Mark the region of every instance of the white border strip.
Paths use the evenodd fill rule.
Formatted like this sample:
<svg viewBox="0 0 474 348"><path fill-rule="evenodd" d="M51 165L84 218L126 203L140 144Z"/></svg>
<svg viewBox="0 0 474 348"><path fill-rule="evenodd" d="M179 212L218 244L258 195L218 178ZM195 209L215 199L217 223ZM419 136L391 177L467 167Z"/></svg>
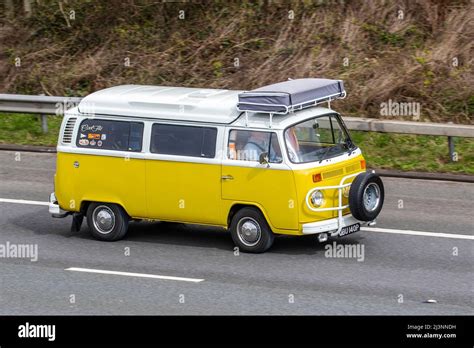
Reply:
<svg viewBox="0 0 474 348"><path fill-rule="evenodd" d="M26 200L16 199L12 199L0 198L0 203L10 203L21 204L38 205L49 206L49 202L36 201Z"/></svg>
<svg viewBox="0 0 474 348"><path fill-rule="evenodd" d="M71 271L91 273L126 276L135 277L149 278L167 280L183 281L196 283L204 281L204 279L188 278L169 276L165 276L149 274L136 273L124 272L104 270L93 269L81 268L72 267L64 270Z"/></svg>
<svg viewBox="0 0 474 348"><path fill-rule="evenodd" d="M400 234L409 235L426 236L446 238L459 239L463 239L474 240L474 236L461 234L453 234L433 232L416 231L410 230L405 230L389 229L381 228L361 227L361 231L374 232L385 233Z"/></svg>

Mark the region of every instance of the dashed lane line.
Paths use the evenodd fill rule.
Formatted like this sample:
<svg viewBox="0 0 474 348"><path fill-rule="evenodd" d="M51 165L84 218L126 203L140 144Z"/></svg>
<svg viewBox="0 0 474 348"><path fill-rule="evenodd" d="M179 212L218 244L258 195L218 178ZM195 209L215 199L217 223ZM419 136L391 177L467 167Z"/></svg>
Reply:
<svg viewBox="0 0 474 348"><path fill-rule="evenodd" d="M182 277L168 276L149 274L137 273L125 272L105 270L95 269L81 268L72 267L64 270L69 271L80 272L100 274L111 275L115 275L133 277L149 278L165 280L183 281L188 282L192 282L196 283L204 281L204 279L190 278Z"/></svg>

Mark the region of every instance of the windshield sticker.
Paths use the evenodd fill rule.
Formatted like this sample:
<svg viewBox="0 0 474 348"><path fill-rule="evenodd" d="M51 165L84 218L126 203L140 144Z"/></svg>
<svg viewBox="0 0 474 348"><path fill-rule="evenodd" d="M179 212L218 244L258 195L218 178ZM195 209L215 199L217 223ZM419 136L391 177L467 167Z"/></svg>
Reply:
<svg viewBox="0 0 474 348"><path fill-rule="evenodd" d="M80 139L79 142L80 145L85 146L89 145L89 140L85 139Z"/></svg>

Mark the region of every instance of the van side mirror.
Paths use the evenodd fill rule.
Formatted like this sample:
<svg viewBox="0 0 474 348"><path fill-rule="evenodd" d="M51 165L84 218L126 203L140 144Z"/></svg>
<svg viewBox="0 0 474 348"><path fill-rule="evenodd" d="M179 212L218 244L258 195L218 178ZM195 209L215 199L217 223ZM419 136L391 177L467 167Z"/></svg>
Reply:
<svg viewBox="0 0 474 348"><path fill-rule="evenodd" d="M263 165L267 164L268 166L269 162L268 152L262 152L259 157L259 163Z"/></svg>

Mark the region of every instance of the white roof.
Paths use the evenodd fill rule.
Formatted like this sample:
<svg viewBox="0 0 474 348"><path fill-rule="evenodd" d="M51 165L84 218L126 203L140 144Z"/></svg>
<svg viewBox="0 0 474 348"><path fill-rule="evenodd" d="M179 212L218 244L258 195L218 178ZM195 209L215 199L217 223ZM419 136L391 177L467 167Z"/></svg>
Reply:
<svg viewBox="0 0 474 348"><path fill-rule="evenodd" d="M151 118L228 124L235 120L240 113L236 108L238 100L238 94L243 91L233 90L175 87L136 85L122 85L101 90L93 93L82 99L78 107L80 113L123 116L130 116Z"/></svg>
<svg viewBox="0 0 474 348"><path fill-rule="evenodd" d="M260 128L269 128L269 113L249 113L248 121L246 125L245 114L237 110L238 96L242 91L238 90L212 89L138 85L123 85L105 89L92 93L81 100L78 107L79 113L86 114L138 117L208 123L228 124L232 123L236 126ZM335 112L333 110L318 106L283 115L273 114L272 129L283 129L291 125L309 118Z"/></svg>

